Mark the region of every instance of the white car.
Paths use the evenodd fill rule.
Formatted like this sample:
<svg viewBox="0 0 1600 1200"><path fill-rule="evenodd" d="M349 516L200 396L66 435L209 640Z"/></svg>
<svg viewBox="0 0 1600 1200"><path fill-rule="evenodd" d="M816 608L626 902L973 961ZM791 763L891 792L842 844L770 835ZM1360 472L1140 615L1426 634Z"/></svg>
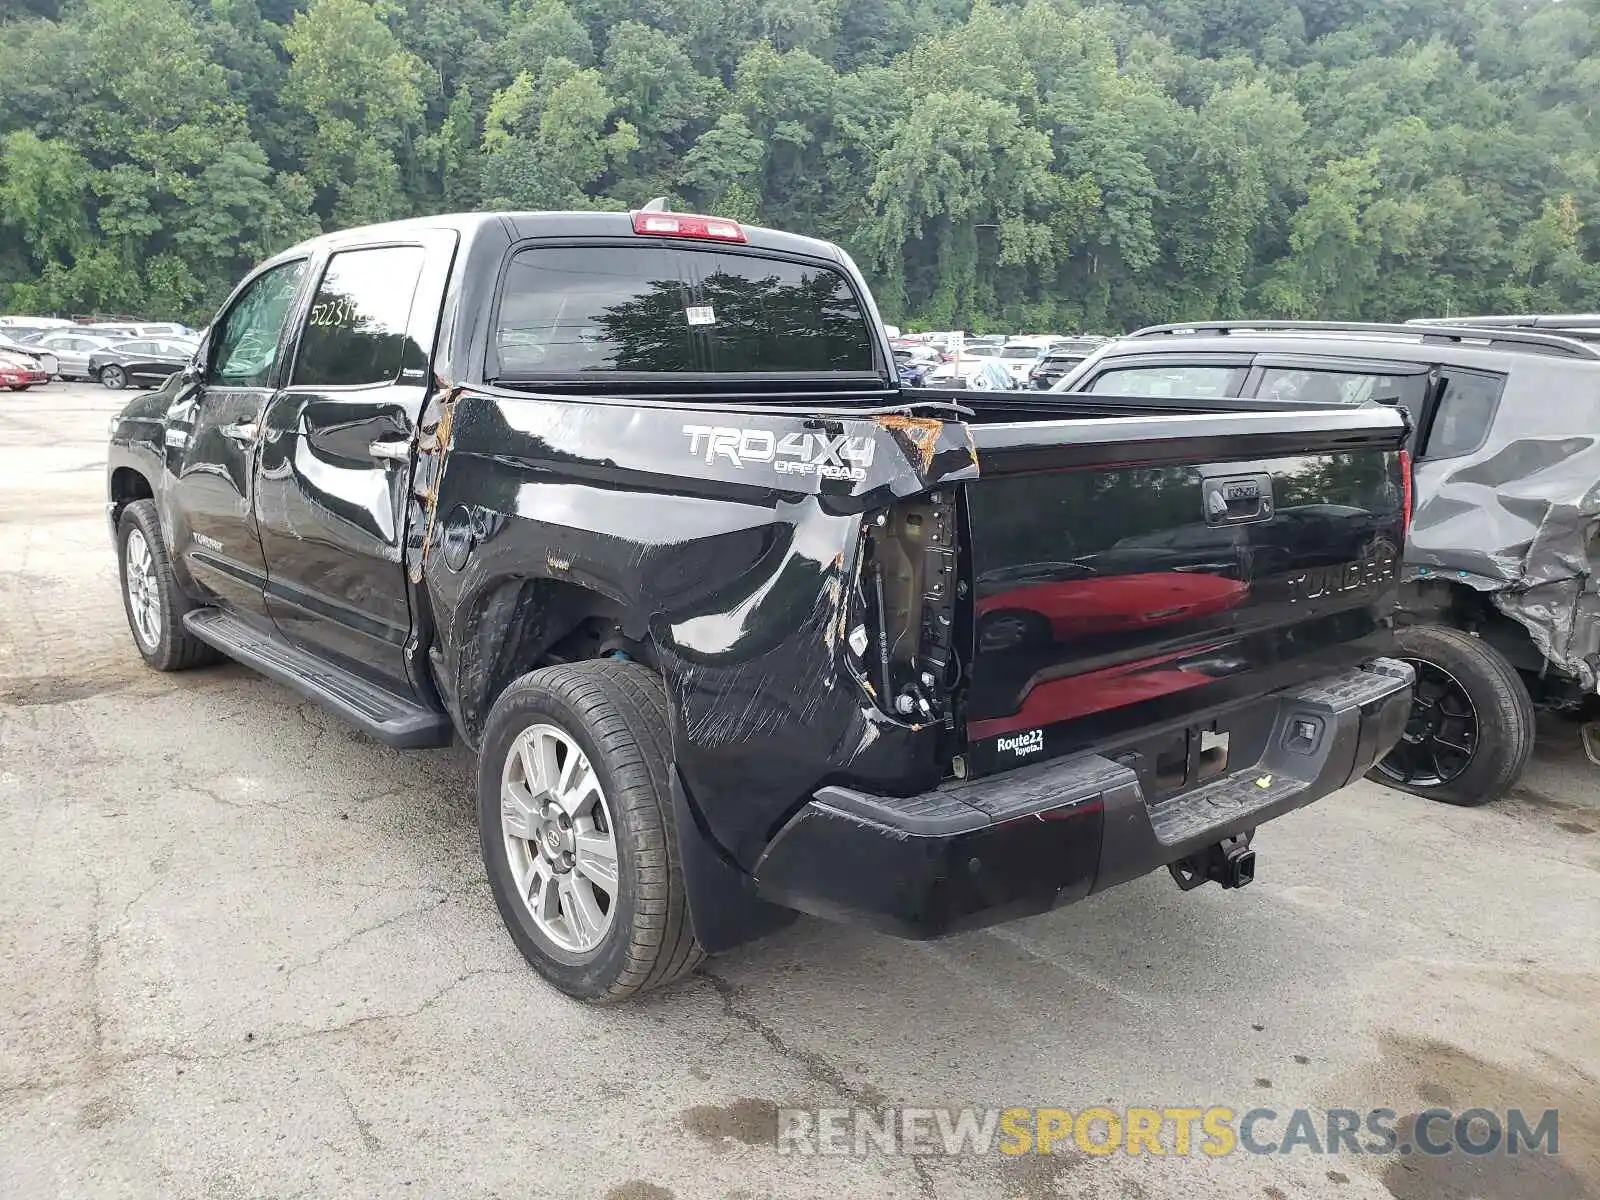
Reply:
<svg viewBox="0 0 1600 1200"><path fill-rule="evenodd" d="M194 337L194 331L185 325L173 322L138 323L130 322L105 322L85 326L86 330L95 335L121 339L142 338L171 338L188 339Z"/></svg>
<svg viewBox="0 0 1600 1200"><path fill-rule="evenodd" d="M55 354L58 364L56 373L66 379L79 379L86 380L92 377L88 365L89 355L125 339L93 334L64 331L43 336L29 344Z"/></svg>
<svg viewBox="0 0 1600 1200"><path fill-rule="evenodd" d="M1042 360L1058 339L1040 336L1014 338L1006 342L997 355L1020 385L1026 386L1032 369Z"/></svg>
<svg viewBox="0 0 1600 1200"><path fill-rule="evenodd" d="M963 355L935 367L926 378L924 386L986 391L999 390L1013 390L1018 386L1005 363L998 358L967 355Z"/></svg>

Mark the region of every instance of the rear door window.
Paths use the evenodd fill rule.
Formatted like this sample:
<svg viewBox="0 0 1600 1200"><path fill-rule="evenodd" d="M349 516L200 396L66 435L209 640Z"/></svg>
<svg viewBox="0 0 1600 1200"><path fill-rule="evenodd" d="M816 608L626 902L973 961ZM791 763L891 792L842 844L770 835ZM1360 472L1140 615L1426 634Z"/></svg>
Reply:
<svg viewBox="0 0 1600 1200"><path fill-rule="evenodd" d="M711 373L870 373L874 371L873 337L859 302L844 276L827 266L708 249L650 246L536 247L517 252L510 261L499 305L491 376L512 380L612 372L656 374Z"/></svg>
<svg viewBox="0 0 1600 1200"><path fill-rule="evenodd" d="M1098 374L1086 390L1093 394L1135 397L1195 399L1229 398L1237 395L1247 372L1244 366L1163 364L1111 369Z"/></svg>
<svg viewBox="0 0 1600 1200"><path fill-rule="evenodd" d="M394 383L399 377L406 354L406 329L426 254L421 246L386 246L342 251L331 255L306 319L292 381L297 386L364 386Z"/></svg>
<svg viewBox="0 0 1600 1200"><path fill-rule="evenodd" d="M1368 403L1383 403L1395 405L1407 411L1415 428L1422 412L1428 385L1428 374L1413 368L1397 368L1393 374L1376 371L1345 371L1268 366L1263 368L1254 394L1256 398L1275 401L1288 405L1360 405Z"/></svg>
<svg viewBox="0 0 1600 1200"><path fill-rule="evenodd" d="M1505 376L1450 367L1441 368L1442 392L1420 457L1445 458L1469 454L1481 446L1487 434L1505 384Z"/></svg>

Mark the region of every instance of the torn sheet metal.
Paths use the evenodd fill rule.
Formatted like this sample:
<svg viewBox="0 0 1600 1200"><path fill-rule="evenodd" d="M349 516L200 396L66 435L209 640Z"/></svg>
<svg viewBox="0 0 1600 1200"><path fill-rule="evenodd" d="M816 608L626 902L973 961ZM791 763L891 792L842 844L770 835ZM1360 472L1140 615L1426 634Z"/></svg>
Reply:
<svg viewBox="0 0 1600 1200"><path fill-rule="evenodd" d="M1408 580L1442 579L1462 583L1488 595L1496 608L1525 627L1547 661L1593 691L1600 671L1600 416L1600 394L1575 395L1568 375L1560 388L1539 388L1535 378L1520 397L1505 397L1483 446L1468 456L1419 462L1416 473L1416 510L1406 556Z"/></svg>

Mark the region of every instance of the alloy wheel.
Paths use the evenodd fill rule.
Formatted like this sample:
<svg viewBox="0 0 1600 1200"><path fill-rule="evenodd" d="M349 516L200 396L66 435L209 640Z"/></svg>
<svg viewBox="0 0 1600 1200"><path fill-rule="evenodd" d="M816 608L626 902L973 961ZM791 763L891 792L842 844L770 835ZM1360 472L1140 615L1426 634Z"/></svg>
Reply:
<svg viewBox="0 0 1600 1200"><path fill-rule="evenodd" d="M1471 763L1480 743L1478 710L1459 680L1443 667L1418 659L1406 659L1417 672L1411 712L1401 739L1378 766L1378 774L1398 784L1421 789L1444 787L1460 776Z"/></svg>
<svg viewBox="0 0 1600 1200"><path fill-rule="evenodd" d="M142 645L152 652L160 642L161 598L151 549L142 530L134 526L129 532L125 547L125 585L135 633Z"/></svg>
<svg viewBox="0 0 1600 1200"><path fill-rule="evenodd" d="M521 732L511 746L502 775L501 818L504 845L519 899L537 929L558 948L572 954L588 954L600 946L614 921L618 898L618 853L613 820L595 767L570 735L552 724L536 724Z"/></svg>

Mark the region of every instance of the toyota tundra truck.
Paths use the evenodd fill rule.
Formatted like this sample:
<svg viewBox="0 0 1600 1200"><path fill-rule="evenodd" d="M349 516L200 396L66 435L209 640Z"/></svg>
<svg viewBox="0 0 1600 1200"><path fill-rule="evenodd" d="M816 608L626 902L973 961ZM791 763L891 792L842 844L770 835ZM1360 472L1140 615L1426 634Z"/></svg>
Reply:
<svg viewBox="0 0 1600 1200"><path fill-rule="evenodd" d="M588 1001L615 1001L654 988L804 912L921 939L1042 912L1167 866L1181 887L1252 880L1254 830L1361 777L1401 735L1414 677L1391 653L1392 612L1410 499L1404 412L1384 407L1254 411L1242 403L902 389L885 329L859 270L834 244L652 205L632 213L488 213L426 218L329 234L276 255L237 286L183 372L124 407L110 433L108 510L134 647L158 671L236 658L398 749L463 742L477 753L477 813L487 882L515 945L552 985Z"/></svg>

